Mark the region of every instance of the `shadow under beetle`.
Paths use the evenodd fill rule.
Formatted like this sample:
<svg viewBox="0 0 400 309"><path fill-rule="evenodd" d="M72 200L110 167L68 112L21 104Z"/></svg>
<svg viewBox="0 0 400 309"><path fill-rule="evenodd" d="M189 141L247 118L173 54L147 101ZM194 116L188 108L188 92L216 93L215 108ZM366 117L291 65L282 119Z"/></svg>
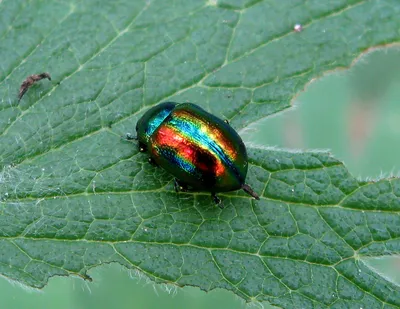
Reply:
<svg viewBox="0 0 400 309"><path fill-rule="evenodd" d="M128 135L127 139L137 139L140 152L146 152L149 156L149 162L163 168L175 177L174 185L176 191L201 191L210 192L215 204L222 203L215 193L233 191L241 189L259 201L259 196L245 183L248 167L248 161L246 148L242 140L235 130L225 121L207 112L197 105L190 103L182 103L166 102L157 105L147 111L139 120L136 125L137 137L133 138Z"/></svg>

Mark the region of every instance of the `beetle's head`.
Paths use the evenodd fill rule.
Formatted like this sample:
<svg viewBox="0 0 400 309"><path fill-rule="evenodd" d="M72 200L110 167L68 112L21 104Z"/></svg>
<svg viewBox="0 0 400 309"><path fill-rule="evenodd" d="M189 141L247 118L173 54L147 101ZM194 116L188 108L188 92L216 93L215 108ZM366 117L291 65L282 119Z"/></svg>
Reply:
<svg viewBox="0 0 400 309"><path fill-rule="evenodd" d="M170 102L164 102L153 107L146 112L138 121L136 125L137 138L139 143L139 147L141 151L146 151L149 140L151 136L154 132L171 112L175 107L178 103Z"/></svg>

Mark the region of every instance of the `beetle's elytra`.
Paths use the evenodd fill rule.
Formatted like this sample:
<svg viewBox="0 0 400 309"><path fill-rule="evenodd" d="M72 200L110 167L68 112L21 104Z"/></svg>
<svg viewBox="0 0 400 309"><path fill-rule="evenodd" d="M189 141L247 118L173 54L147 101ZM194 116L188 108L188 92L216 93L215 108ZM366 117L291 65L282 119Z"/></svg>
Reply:
<svg viewBox="0 0 400 309"><path fill-rule="evenodd" d="M219 205L220 201L215 193L226 192L241 189L256 199L260 197L245 183L248 167L248 161L246 148L242 140L235 130L226 122L211 114L195 104L189 103L180 104L172 102L164 102L150 109L139 119L136 126L137 136L140 151L148 153L152 162L166 170L175 177L175 191L201 191L210 192L215 202Z"/></svg>

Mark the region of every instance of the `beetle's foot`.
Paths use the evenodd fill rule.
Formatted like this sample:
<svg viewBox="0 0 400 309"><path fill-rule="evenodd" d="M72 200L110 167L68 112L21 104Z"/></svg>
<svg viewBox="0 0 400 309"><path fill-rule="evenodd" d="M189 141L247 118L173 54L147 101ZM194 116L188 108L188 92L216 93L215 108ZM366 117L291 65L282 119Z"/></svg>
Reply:
<svg viewBox="0 0 400 309"><path fill-rule="evenodd" d="M137 136L133 136L129 133L127 133L125 137L125 139L129 141L133 140L137 140Z"/></svg>
<svg viewBox="0 0 400 309"><path fill-rule="evenodd" d="M229 125L230 125L229 121L230 120L226 119L223 121L228 124Z"/></svg>
<svg viewBox="0 0 400 309"><path fill-rule="evenodd" d="M217 197L215 193L211 193L211 198L212 196L213 200L218 207L222 209L224 208L224 207L221 202L221 199Z"/></svg>
<svg viewBox="0 0 400 309"><path fill-rule="evenodd" d="M188 190L187 186L179 181L179 180L175 178L174 181L174 187L176 192L187 192Z"/></svg>
<svg viewBox="0 0 400 309"><path fill-rule="evenodd" d="M155 162L153 158L149 157L148 160L149 163L154 166L157 166L157 163Z"/></svg>

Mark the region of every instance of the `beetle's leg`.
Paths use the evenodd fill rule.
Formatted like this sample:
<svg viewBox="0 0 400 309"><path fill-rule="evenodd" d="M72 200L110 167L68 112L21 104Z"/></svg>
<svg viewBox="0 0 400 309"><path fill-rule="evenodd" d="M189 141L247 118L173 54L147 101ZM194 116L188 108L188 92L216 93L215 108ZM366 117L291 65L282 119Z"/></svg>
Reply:
<svg viewBox="0 0 400 309"><path fill-rule="evenodd" d="M154 166L158 166L157 165L153 158L149 157L148 160L149 163Z"/></svg>
<svg viewBox="0 0 400 309"><path fill-rule="evenodd" d="M139 142L138 145L140 153L141 151L142 153L147 151L147 149L146 145L142 144L144 143Z"/></svg>
<svg viewBox="0 0 400 309"><path fill-rule="evenodd" d="M137 140L137 136L133 136L129 133L127 133L125 137L126 139L126 140L130 141L131 140Z"/></svg>
<svg viewBox="0 0 400 309"><path fill-rule="evenodd" d="M174 180L174 187L176 192L178 193L180 190L180 186L176 178Z"/></svg>
<svg viewBox="0 0 400 309"><path fill-rule="evenodd" d="M217 197L215 193L211 193L211 198L212 196L213 200L218 207L222 209L224 208L224 207L221 202L221 199Z"/></svg>
<svg viewBox="0 0 400 309"><path fill-rule="evenodd" d="M187 192L188 190L187 186L179 181L179 180L175 178L174 181L174 187L176 192Z"/></svg>
<svg viewBox="0 0 400 309"><path fill-rule="evenodd" d="M223 121L228 124L229 125L230 125L229 121L230 120L226 119Z"/></svg>

